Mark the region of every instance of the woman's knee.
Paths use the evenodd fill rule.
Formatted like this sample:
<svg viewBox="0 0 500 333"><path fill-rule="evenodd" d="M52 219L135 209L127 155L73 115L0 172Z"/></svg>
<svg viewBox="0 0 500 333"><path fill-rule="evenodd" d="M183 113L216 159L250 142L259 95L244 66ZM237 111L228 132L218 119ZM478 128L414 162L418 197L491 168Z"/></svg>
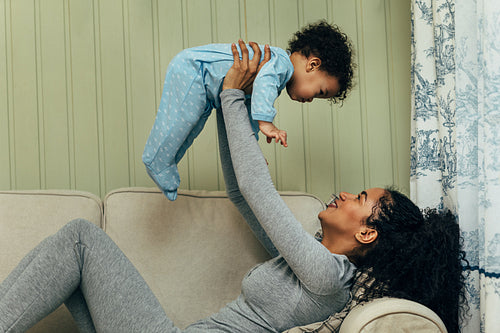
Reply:
<svg viewBox="0 0 500 333"><path fill-rule="evenodd" d="M89 234L102 232L102 229L101 229L93 223L89 221L82 218L78 218L71 221L66 224L63 228L63 229L67 229L78 234Z"/></svg>

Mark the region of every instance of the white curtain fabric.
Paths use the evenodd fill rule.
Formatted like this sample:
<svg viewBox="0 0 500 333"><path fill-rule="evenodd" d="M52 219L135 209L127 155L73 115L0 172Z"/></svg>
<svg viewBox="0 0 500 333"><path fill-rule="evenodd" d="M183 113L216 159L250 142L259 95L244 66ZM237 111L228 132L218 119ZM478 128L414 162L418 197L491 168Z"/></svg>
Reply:
<svg viewBox="0 0 500 333"><path fill-rule="evenodd" d="M468 275L467 284L471 318L462 327L462 332L500 332L500 0L412 0L412 121L411 154L411 197L421 207L451 208L458 215L468 259L472 268Z"/></svg>

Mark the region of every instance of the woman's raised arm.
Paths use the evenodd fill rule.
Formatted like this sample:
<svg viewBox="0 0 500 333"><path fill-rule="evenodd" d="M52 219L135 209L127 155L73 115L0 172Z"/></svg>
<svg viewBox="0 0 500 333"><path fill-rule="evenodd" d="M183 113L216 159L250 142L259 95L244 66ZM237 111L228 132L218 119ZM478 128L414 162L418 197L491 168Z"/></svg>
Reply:
<svg viewBox="0 0 500 333"><path fill-rule="evenodd" d="M266 163L251 127L247 111L244 104L245 94L241 89L247 87L251 76L244 72L253 70L245 67L245 52L241 60L235 57L235 64L227 74L221 95L222 109L232 163L239 189L246 202L273 244L305 286L314 293L324 293L329 294L335 291L334 285L338 283L343 284L342 280L351 278L353 266L344 255L334 255L311 235L307 233L296 219L275 188Z"/></svg>

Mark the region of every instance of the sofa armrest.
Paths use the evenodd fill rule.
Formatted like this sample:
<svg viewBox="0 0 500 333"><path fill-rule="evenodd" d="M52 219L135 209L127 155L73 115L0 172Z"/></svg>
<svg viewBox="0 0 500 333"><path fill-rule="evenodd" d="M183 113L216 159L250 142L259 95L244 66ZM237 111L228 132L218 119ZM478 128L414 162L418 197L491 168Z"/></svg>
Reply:
<svg viewBox="0 0 500 333"><path fill-rule="evenodd" d="M396 298L384 297L356 306L348 315L343 322L339 333L364 333L387 332L410 332L421 333L426 332L447 333L446 327L440 318L433 311L421 304L408 300Z"/></svg>

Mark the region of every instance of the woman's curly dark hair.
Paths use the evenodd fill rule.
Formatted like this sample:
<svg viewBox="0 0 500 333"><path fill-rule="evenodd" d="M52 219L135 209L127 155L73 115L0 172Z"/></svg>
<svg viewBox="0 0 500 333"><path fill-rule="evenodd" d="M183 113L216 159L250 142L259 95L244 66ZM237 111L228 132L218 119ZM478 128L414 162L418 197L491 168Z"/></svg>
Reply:
<svg viewBox="0 0 500 333"><path fill-rule="evenodd" d="M332 76L334 76L338 79L340 88L338 93L331 98L331 102L336 103L345 99L353 86L353 80L355 65L353 58L354 53L351 42L345 33L341 32L340 28L336 25L332 25L322 20L315 23L307 25L293 35L288 44L288 51L292 52L299 52L307 57L311 54L321 59L320 69Z"/></svg>
<svg viewBox="0 0 500 333"><path fill-rule="evenodd" d="M462 240L456 217L449 210L441 211L427 209L422 212L409 198L392 188L387 188L386 193L380 200L373 213L365 223L377 230L379 235L375 245L369 249L358 264L358 270L368 272L378 283L368 287L364 297L367 300L375 297L388 296L410 299L428 307L438 314L445 324L449 332L459 332L459 323L467 317L468 307L465 295L465 270L469 265L462 247Z"/></svg>

